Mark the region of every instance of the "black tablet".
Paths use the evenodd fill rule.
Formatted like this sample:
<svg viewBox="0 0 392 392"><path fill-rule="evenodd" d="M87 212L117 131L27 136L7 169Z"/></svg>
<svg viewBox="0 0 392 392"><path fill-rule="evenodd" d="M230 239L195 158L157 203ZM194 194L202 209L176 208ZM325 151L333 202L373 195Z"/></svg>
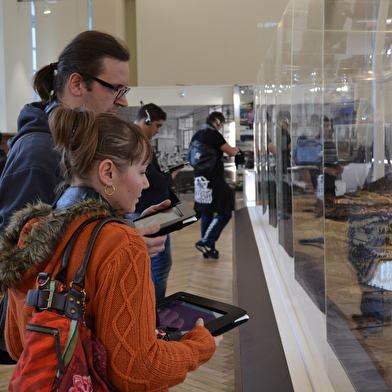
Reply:
<svg viewBox="0 0 392 392"><path fill-rule="evenodd" d="M197 221L196 213L192 207L186 202L181 202L174 206L170 206L169 208L141 217L134 219L133 223L136 228L144 227L156 224L160 224L161 228L159 232L149 236L154 237L167 234L176 230L179 230Z"/></svg>
<svg viewBox="0 0 392 392"><path fill-rule="evenodd" d="M213 336L217 336L234 328L246 322L249 318L246 311L236 306L209 299L184 292L178 292L163 299L157 302L157 315L159 319L159 325L166 330L170 334L171 340L180 340L183 335L194 328L197 318L203 318L205 326L211 332Z"/></svg>
<svg viewBox="0 0 392 392"><path fill-rule="evenodd" d="M190 163L188 161L184 161L182 162L167 168L164 172L167 173L171 173L176 170L184 167L188 164Z"/></svg>

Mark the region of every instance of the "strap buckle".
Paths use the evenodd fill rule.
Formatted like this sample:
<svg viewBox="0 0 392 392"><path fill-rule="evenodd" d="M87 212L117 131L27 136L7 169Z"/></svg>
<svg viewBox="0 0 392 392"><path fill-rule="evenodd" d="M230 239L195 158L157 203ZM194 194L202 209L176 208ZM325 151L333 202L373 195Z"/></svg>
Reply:
<svg viewBox="0 0 392 392"><path fill-rule="evenodd" d="M52 306L52 304L54 293L52 290L48 289L41 290L43 291L41 292L46 294L44 295L47 296L47 302L46 306L43 306L39 308L42 310L46 310L51 308Z"/></svg>
<svg viewBox="0 0 392 392"><path fill-rule="evenodd" d="M40 272L37 276L37 284L39 292L39 297L40 297L45 300L46 298L46 305L42 306L38 306L40 310L46 310L52 307L53 298L54 294L53 290L50 289L50 273Z"/></svg>

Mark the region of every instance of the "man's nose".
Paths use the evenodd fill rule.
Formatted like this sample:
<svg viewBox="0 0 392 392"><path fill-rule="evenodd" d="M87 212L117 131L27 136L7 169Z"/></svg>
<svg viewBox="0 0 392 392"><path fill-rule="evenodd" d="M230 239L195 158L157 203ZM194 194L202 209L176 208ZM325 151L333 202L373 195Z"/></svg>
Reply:
<svg viewBox="0 0 392 392"><path fill-rule="evenodd" d="M124 95L120 98L116 98L114 102L118 105L122 107L126 107L128 106L128 102L126 96L127 95Z"/></svg>

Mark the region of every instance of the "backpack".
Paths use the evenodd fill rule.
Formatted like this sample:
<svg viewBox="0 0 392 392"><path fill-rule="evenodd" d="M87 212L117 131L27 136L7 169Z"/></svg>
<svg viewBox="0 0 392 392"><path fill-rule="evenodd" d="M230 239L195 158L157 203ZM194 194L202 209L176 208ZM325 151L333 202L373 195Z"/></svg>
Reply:
<svg viewBox="0 0 392 392"><path fill-rule="evenodd" d="M106 352L104 346L85 324L84 319L84 310L86 294L84 290L84 277L94 243L102 226L107 223L112 221L124 223L121 219L105 216L95 216L84 221L73 234L65 249L60 269L53 279L46 273L39 273L37 279L37 289L28 291L26 299L26 305L35 307L32 318L26 327L25 346L23 351L12 374L8 389L9 392L65 392L81 390L86 391L105 392L116 391L108 382L106 378ZM99 220L88 242L81 266L77 272L70 286L66 286L67 266L75 242L82 229L90 223Z"/></svg>
<svg viewBox="0 0 392 392"><path fill-rule="evenodd" d="M317 140L299 139L294 149L293 156L293 161L298 165L317 165L321 163L323 158L323 147L321 142Z"/></svg>
<svg viewBox="0 0 392 392"><path fill-rule="evenodd" d="M215 165L217 158L215 148L212 147L197 140L193 140L190 144L186 159L193 168L197 171L207 173L211 172Z"/></svg>

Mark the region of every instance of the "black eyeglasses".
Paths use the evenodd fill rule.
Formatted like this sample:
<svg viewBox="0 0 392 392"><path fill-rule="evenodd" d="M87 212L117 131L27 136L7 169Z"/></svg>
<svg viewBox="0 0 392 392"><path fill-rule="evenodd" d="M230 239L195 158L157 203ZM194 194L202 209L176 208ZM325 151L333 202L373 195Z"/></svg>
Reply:
<svg viewBox="0 0 392 392"><path fill-rule="evenodd" d="M130 87L126 87L119 89L119 88L108 83L96 77L92 76L89 76L93 79L99 83L103 86L111 89L117 92L116 98L114 99L119 99L128 93L131 89Z"/></svg>

